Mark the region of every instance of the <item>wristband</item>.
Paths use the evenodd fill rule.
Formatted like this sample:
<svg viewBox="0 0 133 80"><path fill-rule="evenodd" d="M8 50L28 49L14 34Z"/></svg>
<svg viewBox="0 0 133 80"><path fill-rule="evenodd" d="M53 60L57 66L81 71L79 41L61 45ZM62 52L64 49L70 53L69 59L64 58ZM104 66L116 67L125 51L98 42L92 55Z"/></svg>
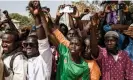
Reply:
<svg viewBox="0 0 133 80"><path fill-rule="evenodd" d="M38 29L43 25L39 24L41 25L36 26L36 29Z"/></svg>

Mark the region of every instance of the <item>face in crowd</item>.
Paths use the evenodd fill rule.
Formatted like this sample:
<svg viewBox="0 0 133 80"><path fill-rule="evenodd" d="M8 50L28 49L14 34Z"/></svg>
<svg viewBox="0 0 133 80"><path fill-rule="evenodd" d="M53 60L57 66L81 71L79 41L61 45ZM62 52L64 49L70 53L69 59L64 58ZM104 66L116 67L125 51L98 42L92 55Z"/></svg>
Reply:
<svg viewBox="0 0 133 80"><path fill-rule="evenodd" d="M6 53L7 54L11 52L17 48L18 44L18 35L13 33L6 33L2 35L2 41L3 53Z"/></svg>
<svg viewBox="0 0 133 80"><path fill-rule="evenodd" d="M74 29L70 29L67 34L67 39L69 40L73 38L71 37L74 37L79 34L76 34L76 32Z"/></svg>
<svg viewBox="0 0 133 80"><path fill-rule="evenodd" d="M116 52L118 45L117 46L118 39L112 36L109 36L105 38L105 45L107 49L107 51L114 55L118 54L118 52Z"/></svg>
<svg viewBox="0 0 133 80"><path fill-rule="evenodd" d="M69 47L71 54L71 55L76 56L80 56L82 51L82 42L79 37L73 37L70 39L70 43Z"/></svg>
<svg viewBox="0 0 133 80"><path fill-rule="evenodd" d="M58 29L64 34L62 35L66 36L68 32L68 29L66 25L64 24L60 24L60 28Z"/></svg>
<svg viewBox="0 0 133 80"><path fill-rule="evenodd" d="M88 60L93 59L91 57L90 50L91 52L90 45L90 39L88 38L87 37L84 41L85 46L84 50L85 48L83 56L85 59L90 59Z"/></svg>
<svg viewBox="0 0 133 80"><path fill-rule="evenodd" d="M29 58L35 56L39 55L38 48L38 44L37 37L35 36L29 36L26 41L23 45L27 54L27 55Z"/></svg>

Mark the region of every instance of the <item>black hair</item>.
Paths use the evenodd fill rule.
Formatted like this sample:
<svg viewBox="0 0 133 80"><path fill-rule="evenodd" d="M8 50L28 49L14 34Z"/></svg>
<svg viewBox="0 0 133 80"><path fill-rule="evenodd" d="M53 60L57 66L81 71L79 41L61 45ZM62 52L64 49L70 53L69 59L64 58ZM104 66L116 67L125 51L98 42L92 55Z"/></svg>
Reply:
<svg viewBox="0 0 133 80"><path fill-rule="evenodd" d="M63 23L61 23L59 27L60 30L63 26L64 27L66 31L67 32L62 35L66 36L68 32L68 27Z"/></svg>
<svg viewBox="0 0 133 80"><path fill-rule="evenodd" d="M26 38L29 39L27 38L32 38L36 45L38 46L38 37L35 35L30 35Z"/></svg>
<svg viewBox="0 0 133 80"><path fill-rule="evenodd" d="M20 41L25 40L26 40L30 32L30 30L26 29L27 30L22 29L22 32L25 32L22 34L20 34Z"/></svg>
<svg viewBox="0 0 133 80"><path fill-rule="evenodd" d="M14 42L14 48L17 48L21 45L19 35L16 31L11 31L9 28L8 31L7 29L3 35L8 34L8 35L12 35L14 39L13 44Z"/></svg>
<svg viewBox="0 0 133 80"><path fill-rule="evenodd" d="M42 9L46 9L49 13L50 12L50 8L46 7L48 6L43 6L45 7L42 7Z"/></svg>
<svg viewBox="0 0 133 80"><path fill-rule="evenodd" d="M20 40L19 35L17 32L13 31L12 31L8 29L9 30L6 30L4 34L7 34L15 36L14 37L14 41L17 42Z"/></svg>
<svg viewBox="0 0 133 80"><path fill-rule="evenodd" d="M85 41L86 39L90 40L90 35L89 35L83 38L83 50L81 55L84 59L89 60L87 56L85 56L85 50L86 46Z"/></svg>
<svg viewBox="0 0 133 80"><path fill-rule="evenodd" d="M71 30L73 30L76 35L77 36L81 37L80 36L78 32L75 28L71 28L68 32Z"/></svg>
<svg viewBox="0 0 133 80"><path fill-rule="evenodd" d="M87 9L84 9L84 12L89 12L89 9L85 8Z"/></svg>

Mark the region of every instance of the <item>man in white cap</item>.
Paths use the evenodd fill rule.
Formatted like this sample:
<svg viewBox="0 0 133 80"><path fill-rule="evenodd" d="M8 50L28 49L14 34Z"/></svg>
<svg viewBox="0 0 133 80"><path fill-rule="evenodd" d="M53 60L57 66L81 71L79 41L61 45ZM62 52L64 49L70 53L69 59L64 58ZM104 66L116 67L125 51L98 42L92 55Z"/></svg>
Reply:
<svg viewBox="0 0 133 80"><path fill-rule="evenodd" d="M105 40L105 44L106 48L100 48L99 46L99 53L93 53L92 56L98 59L97 60L97 61L101 69L102 77L101 76L102 80L133 80L133 64L127 53L124 51L119 49L118 44L119 38L119 34L117 32L113 31L109 31L105 34L104 38Z"/></svg>

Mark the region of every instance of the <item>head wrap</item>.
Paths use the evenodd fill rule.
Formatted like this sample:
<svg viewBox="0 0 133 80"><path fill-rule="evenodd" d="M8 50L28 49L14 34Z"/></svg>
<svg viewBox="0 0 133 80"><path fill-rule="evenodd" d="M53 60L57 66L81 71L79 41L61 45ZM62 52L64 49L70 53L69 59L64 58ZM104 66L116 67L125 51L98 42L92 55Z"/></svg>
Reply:
<svg viewBox="0 0 133 80"><path fill-rule="evenodd" d="M114 37L118 39L119 39L119 34L115 31L108 31L104 36L104 38L109 37Z"/></svg>

